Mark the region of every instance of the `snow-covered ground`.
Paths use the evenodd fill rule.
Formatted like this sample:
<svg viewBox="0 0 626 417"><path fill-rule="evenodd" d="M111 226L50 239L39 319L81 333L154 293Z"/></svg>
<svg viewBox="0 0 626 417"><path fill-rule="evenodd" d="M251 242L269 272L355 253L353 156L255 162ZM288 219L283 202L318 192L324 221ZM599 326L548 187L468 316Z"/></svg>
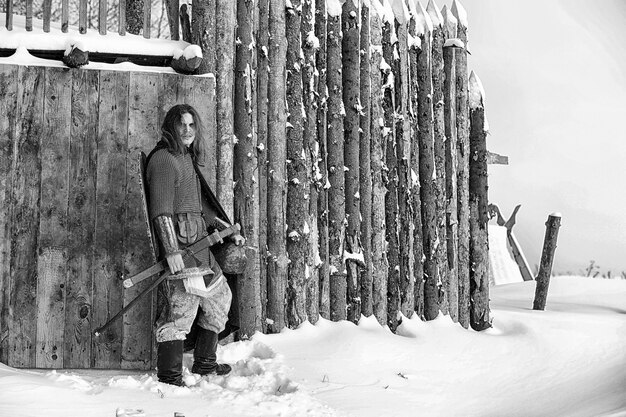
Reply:
<svg viewBox="0 0 626 417"><path fill-rule="evenodd" d="M157 383L154 372L20 370L0 365L0 416L66 417L71 416L116 416L116 409L142 410L146 416L173 416L176 411L187 416L575 416L626 416L626 280L609 280L575 277L553 277L545 312L531 310L535 286L533 281L494 286L491 290L493 329L480 333L464 329L445 316L426 324L417 319L405 319L395 335L371 318L363 318L358 326L348 322L333 323L323 319L314 325L306 323L296 330L287 330L275 335L256 334L251 341L237 342L220 348L220 359L233 365L235 370L227 377L199 377L187 373L185 389ZM186 366L190 366L191 356L185 356Z"/></svg>

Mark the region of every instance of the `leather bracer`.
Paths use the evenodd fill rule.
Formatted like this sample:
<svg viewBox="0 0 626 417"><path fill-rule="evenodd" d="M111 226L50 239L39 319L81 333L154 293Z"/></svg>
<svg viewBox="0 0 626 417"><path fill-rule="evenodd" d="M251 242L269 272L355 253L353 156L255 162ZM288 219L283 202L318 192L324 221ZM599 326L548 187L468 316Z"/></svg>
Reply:
<svg viewBox="0 0 626 417"><path fill-rule="evenodd" d="M173 222L171 217L165 215L161 215L154 218L154 223L155 229L163 248L166 256L168 255L180 252L176 235Z"/></svg>

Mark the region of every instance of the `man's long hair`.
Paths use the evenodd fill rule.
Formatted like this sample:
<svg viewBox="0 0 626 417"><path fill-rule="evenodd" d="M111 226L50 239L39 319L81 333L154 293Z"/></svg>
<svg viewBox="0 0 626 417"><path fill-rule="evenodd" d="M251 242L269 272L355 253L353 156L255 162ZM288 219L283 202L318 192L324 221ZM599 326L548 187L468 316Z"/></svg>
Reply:
<svg viewBox="0 0 626 417"><path fill-rule="evenodd" d="M161 129L162 134L161 139L165 144L169 152L176 155L184 153L185 147L178 133L176 127L181 121L184 114L189 113L193 118L196 131L194 140L189 150L196 165L205 165L206 152L203 133L203 127L201 119L197 111L191 106L187 104L177 104L168 111L163 121Z"/></svg>

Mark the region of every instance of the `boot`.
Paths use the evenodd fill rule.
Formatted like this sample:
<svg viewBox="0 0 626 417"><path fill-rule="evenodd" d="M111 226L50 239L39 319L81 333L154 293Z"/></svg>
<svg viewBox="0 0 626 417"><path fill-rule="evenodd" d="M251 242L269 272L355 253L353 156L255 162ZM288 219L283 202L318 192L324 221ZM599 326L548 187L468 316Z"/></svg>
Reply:
<svg viewBox="0 0 626 417"><path fill-rule="evenodd" d="M202 375L212 374L225 375L229 373L232 368L226 364L218 364L216 361L216 353L218 342L218 334L212 331L202 328L198 326L197 333L197 339L194 351L194 363L192 367L192 372Z"/></svg>
<svg viewBox="0 0 626 417"><path fill-rule="evenodd" d="M166 383L172 385L179 386L183 386L182 377L183 340L174 340L165 342L158 343L157 352L157 375L159 382Z"/></svg>

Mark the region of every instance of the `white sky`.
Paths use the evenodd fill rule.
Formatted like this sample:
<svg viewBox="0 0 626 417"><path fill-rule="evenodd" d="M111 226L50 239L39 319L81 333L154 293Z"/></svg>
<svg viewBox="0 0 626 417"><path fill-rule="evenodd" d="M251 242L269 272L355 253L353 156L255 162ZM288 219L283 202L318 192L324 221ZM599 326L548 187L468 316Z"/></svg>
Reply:
<svg viewBox="0 0 626 417"><path fill-rule="evenodd" d="M509 156L510 166L490 166L490 200L499 204L505 218L517 204L522 204L514 230L532 267L539 264L547 216L556 210L563 214L554 271L579 273L594 259L604 272L611 270L614 275L626 270L626 224L623 211L626 206L626 194L622 190L626 181L626 135L623 124L626 113L626 43L626 2L619 0L586 1L582 0L463 0L469 19L470 68L480 76L486 91L486 109L491 131L487 144L491 151Z"/></svg>

